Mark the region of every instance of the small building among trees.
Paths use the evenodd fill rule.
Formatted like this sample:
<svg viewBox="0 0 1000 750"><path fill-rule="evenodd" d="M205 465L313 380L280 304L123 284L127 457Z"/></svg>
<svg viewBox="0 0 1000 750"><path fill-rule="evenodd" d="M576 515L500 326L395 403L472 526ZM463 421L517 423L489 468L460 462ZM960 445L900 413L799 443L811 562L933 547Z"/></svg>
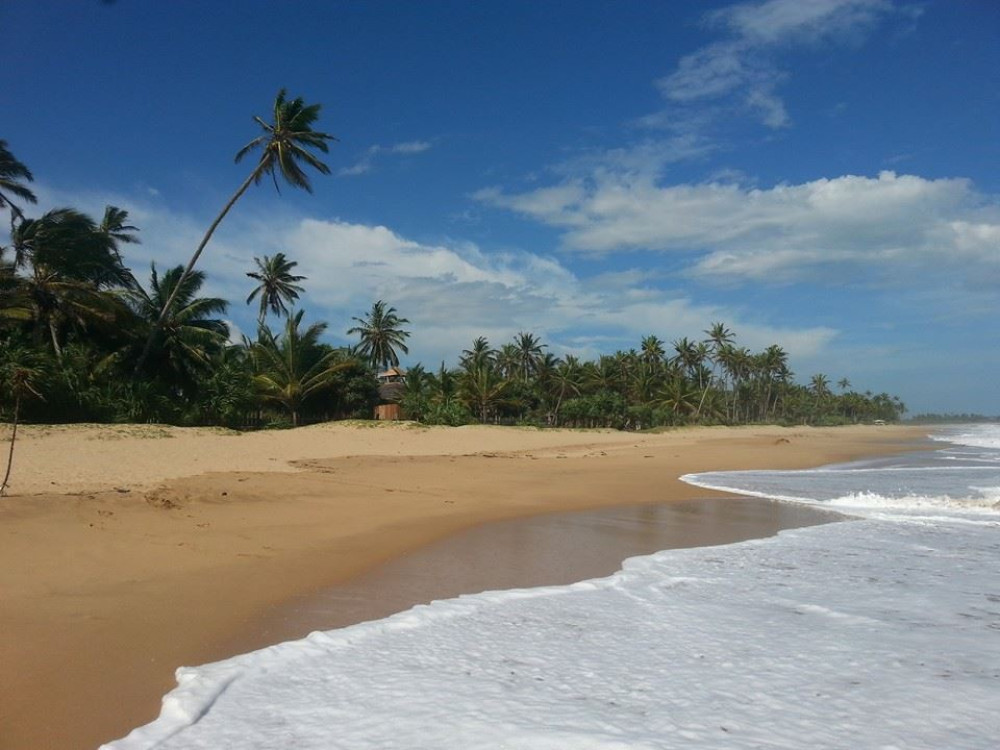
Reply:
<svg viewBox="0 0 1000 750"><path fill-rule="evenodd" d="M401 419L400 401L405 393L405 371L397 367L393 367L378 373L377 378L379 383L378 394L378 402L375 408L374 419L382 421L397 421Z"/></svg>

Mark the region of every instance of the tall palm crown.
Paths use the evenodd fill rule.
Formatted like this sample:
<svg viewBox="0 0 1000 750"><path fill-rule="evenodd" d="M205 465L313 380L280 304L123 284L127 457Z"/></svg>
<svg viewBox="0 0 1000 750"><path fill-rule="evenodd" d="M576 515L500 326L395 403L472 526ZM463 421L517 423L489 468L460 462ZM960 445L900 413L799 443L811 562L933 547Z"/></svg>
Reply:
<svg viewBox="0 0 1000 750"><path fill-rule="evenodd" d="M641 341L641 352L642 360L648 365L661 364L666 353L663 344L664 342L654 335L647 335Z"/></svg>
<svg viewBox="0 0 1000 750"><path fill-rule="evenodd" d="M268 308L276 315L283 313L287 315L286 303L293 303L305 289L294 282L306 280L305 276L295 275L291 273L297 262L287 260L284 254L280 252L272 257L264 256L263 260L255 256L254 261L257 266L257 271L247 272L247 276L259 282L258 286L251 292L246 301L248 305L259 295L259 307L258 324L263 325Z"/></svg>
<svg viewBox="0 0 1000 750"><path fill-rule="evenodd" d="M240 149L235 158L237 163L250 152L260 149L262 153L256 166L239 187L210 226L182 274L181 282L190 274L214 232L233 206L252 184L259 183L265 175L270 175L278 188L278 174L293 187L299 187L311 192L311 184L299 162L303 162L324 174L330 173L330 168L308 150L313 148L328 152L327 141L336 140L334 136L311 129L318 118L321 104L306 105L301 97L288 101L285 89L281 89L276 96L273 109L273 122L268 123L255 115L255 120L265 132ZM171 296L167 301L160 318L150 335L136 365L136 373L140 370L151 348L156 332L166 318L175 300Z"/></svg>
<svg viewBox="0 0 1000 750"><path fill-rule="evenodd" d="M5 140L0 139L0 208L8 208L11 212L11 222L13 226L15 218L23 218L23 215L17 205L13 203L10 196L15 196L21 200L35 204L37 199L33 192L22 183L25 181L29 182L33 181L33 176L29 169L12 155Z"/></svg>
<svg viewBox="0 0 1000 750"><path fill-rule="evenodd" d="M385 368L399 366L398 350L406 355L409 351L405 343L410 334L400 326L409 323L408 319L399 317L394 307L388 307L384 301L380 300L373 304L371 311L363 318L351 318L362 325L353 327L347 331L348 335L359 334L360 338L359 352L366 358L373 367Z"/></svg>
<svg viewBox="0 0 1000 750"><path fill-rule="evenodd" d="M542 349L548 345L541 344L538 338L532 333L519 332L515 338L514 343L517 353L518 369L523 380L526 381L537 372L539 363L543 356Z"/></svg>
<svg viewBox="0 0 1000 750"><path fill-rule="evenodd" d="M496 359L498 352L491 348L488 341L485 337L480 336L474 340L471 349L463 350L461 360L461 366L467 370L473 370L482 367L492 366Z"/></svg>
<svg viewBox="0 0 1000 750"><path fill-rule="evenodd" d="M268 123L258 116L253 118L265 132L251 141L238 152L235 158L237 163L250 152L261 149L262 153L257 166L252 174L253 180L258 185L265 175L270 175L278 190L277 172L292 186L312 191L308 176L298 163L302 161L323 174L329 174L330 168L307 150L312 147L328 153L327 140L337 140L334 136L313 130L312 126L318 118L321 104L306 105L300 96L288 102L285 89L281 89L276 96L273 111L273 123Z"/></svg>

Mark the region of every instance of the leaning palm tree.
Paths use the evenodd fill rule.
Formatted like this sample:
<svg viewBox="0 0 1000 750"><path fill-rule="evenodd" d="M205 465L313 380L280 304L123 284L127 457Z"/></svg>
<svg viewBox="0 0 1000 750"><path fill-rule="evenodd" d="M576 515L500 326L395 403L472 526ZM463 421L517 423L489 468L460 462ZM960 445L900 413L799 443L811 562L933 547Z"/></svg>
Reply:
<svg viewBox="0 0 1000 750"><path fill-rule="evenodd" d="M20 199L33 204L38 202L33 192L24 185L25 181L29 182L33 181L33 176L29 169L14 156L8 148L5 140L0 139L0 208L8 208L11 213L11 228L13 228L16 219L23 219L23 214L18 206L12 201L10 196L15 196Z"/></svg>
<svg viewBox="0 0 1000 750"><path fill-rule="evenodd" d="M260 150L261 154L256 166L235 192L209 227L183 272L176 289L180 290L218 226L235 204L252 184L259 184L266 176L270 176L279 192L278 174L291 186L312 192L311 183L300 162L328 175L331 170L309 150L314 148L324 152L328 151L327 141L337 139L332 135L314 130L312 126L318 118L321 104L306 105L301 97L288 101L285 89L281 89L276 96L273 109L273 121L268 123L258 116L253 117L264 133L251 141L236 154L235 161L239 162L249 153ZM175 300L172 296L167 300L160 319L148 339L145 348L136 365L136 373L140 370L146 359L158 329L166 319Z"/></svg>
<svg viewBox="0 0 1000 750"><path fill-rule="evenodd" d="M352 317L361 325L353 327L347 331L348 335L356 334L360 336L359 352L374 367L386 369L390 366L396 367L399 363L397 350L405 354L410 352L404 342L410 335L400 326L409 323L408 319L399 317L394 307L388 307L384 301L380 300L373 304L371 311L364 318Z"/></svg>
<svg viewBox="0 0 1000 750"><path fill-rule="evenodd" d="M254 261L257 266L257 271L247 272L247 276L259 282L245 302L249 305L259 295L259 304L258 325L262 326L269 308L276 316L280 313L288 314L286 303L293 303L305 289L295 283L306 279L306 277L292 274L292 270L298 262L287 260L284 253L279 252L274 257L264 256L263 260L254 256Z"/></svg>

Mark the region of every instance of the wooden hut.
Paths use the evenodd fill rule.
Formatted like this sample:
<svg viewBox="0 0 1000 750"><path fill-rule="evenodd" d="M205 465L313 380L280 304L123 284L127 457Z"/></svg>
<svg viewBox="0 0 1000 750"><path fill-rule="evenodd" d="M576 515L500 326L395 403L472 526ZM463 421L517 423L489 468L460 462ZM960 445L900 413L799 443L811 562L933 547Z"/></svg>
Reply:
<svg viewBox="0 0 1000 750"><path fill-rule="evenodd" d="M395 367L379 373L377 377L379 384L378 394L379 400L375 408L374 419L388 421L396 421L401 419L401 411L399 402L405 393L405 371Z"/></svg>

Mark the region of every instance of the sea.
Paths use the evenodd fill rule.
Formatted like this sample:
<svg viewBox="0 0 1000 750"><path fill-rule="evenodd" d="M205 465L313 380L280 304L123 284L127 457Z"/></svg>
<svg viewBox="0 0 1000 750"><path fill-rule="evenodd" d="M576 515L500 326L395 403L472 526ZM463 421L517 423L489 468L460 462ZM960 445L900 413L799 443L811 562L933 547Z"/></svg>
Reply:
<svg viewBox="0 0 1000 750"><path fill-rule="evenodd" d="M208 665L177 670L178 687L165 697L159 719L104 747L110 750L170 749L429 750L646 750L670 748L769 748L990 749L1000 748L1000 424L936 427L926 450L803 471L711 472L683 477L693 485L832 510L835 522L782 532L775 537L722 546L674 550L628 559L616 575L569 585L482 593L416 607L385 619L309 636Z"/></svg>

